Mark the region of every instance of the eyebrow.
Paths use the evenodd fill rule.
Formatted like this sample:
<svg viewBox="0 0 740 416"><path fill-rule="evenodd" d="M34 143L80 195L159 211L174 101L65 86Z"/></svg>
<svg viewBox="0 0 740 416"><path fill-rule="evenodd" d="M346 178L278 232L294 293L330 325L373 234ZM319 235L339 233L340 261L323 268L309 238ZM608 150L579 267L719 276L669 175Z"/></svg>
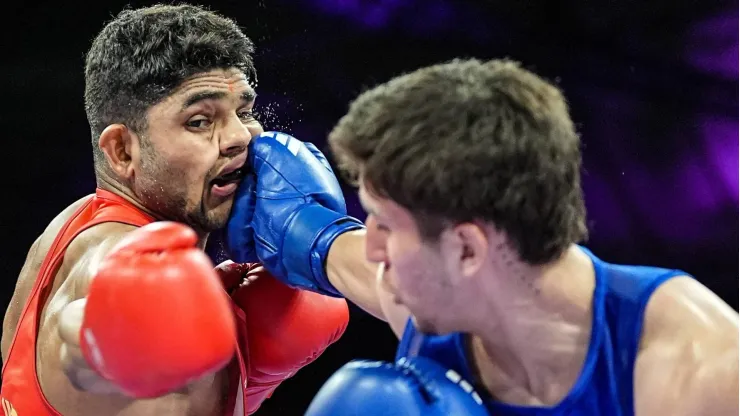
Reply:
<svg viewBox="0 0 740 416"><path fill-rule="evenodd" d="M202 92L196 93L188 97L183 105L182 110L186 109L193 105L206 100L217 100L225 98L227 96L227 92L223 91L204 91ZM256 99L256 93L251 90L247 90L242 93L240 99L246 103L250 103Z"/></svg>

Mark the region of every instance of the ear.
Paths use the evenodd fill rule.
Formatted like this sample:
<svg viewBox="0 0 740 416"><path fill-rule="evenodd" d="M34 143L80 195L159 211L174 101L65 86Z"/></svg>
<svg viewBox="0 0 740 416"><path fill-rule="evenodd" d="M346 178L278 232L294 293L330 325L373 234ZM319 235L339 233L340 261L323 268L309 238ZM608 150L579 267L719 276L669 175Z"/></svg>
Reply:
<svg viewBox="0 0 740 416"><path fill-rule="evenodd" d="M484 266L488 256L489 242L485 230L480 225L473 223L463 223L454 226L443 232L442 245L443 243L442 252L447 254L448 258L448 262L452 262L451 266L455 274L463 278L468 278L477 275Z"/></svg>
<svg viewBox="0 0 740 416"><path fill-rule="evenodd" d="M105 128L101 134L98 143L99 146L105 156L109 166L118 176L124 179L128 179L134 176L135 168L138 164L139 149L138 136L129 129L124 124L112 124Z"/></svg>

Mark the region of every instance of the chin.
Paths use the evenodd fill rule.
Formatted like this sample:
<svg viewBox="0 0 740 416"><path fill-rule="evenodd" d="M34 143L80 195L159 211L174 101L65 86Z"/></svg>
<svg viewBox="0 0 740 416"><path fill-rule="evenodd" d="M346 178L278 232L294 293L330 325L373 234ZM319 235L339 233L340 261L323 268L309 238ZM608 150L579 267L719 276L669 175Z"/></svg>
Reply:
<svg viewBox="0 0 740 416"><path fill-rule="evenodd" d="M222 229L225 227L228 221L228 213L224 214L213 211L193 213L187 216L187 221L183 221L198 232L203 233L210 233L217 230Z"/></svg>
<svg viewBox="0 0 740 416"><path fill-rule="evenodd" d="M229 200L208 211L206 215L209 230L211 231L224 228L227 224L230 216L232 206L232 202L233 201Z"/></svg>
<svg viewBox="0 0 740 416"><path fill-rule="evenodd" d="M202 224L206 231L211 232L225 228L228 222L228 215L223 216L219 215L220 216L209 215L206 224Z"/></svg>

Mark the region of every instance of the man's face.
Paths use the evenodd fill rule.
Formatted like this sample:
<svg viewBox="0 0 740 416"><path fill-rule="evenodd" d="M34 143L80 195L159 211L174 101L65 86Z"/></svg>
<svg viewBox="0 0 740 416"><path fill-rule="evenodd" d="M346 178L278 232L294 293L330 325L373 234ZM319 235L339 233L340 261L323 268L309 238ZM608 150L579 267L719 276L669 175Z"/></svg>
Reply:
<svg viewBox="0 0 740 416"><path fill-rule="evenodd" d="M415 324L421 331L429 333L442 333L450 331L450 320L456 312L455 307L455 294L450 287L445 255L436 244L423 241L415 221L409 211L392 201L374 196L361 184L359 197L367 213L366 256L369 261L384 263L385 269L378 283L384 290L393 294L396 303L405 306L411 313Z"/></svg>
<svg viewBox="0 0 740 416"><path fill-rule="evenodd" d="M256 93L248 84L246 76L236 69L226 70L215 70L198 74L187 79L164 100L147 111L148 129L140 141L141 147L139 166L134 179L134 190L141 199L145 206L165 218L185 222L200 231L208 232L225 226L233 203L233 198L239 179L226 177L221 180L225 173L240 168L246 161L247 147L253 136L263 133L263 129L252 113Z"/></svg>

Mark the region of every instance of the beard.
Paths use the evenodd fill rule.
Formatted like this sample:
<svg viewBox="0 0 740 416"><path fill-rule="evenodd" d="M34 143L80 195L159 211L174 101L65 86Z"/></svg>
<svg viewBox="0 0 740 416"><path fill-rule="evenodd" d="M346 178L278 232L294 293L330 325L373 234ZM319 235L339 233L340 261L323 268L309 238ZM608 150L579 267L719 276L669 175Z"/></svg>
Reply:
<svg viewBox="0 0 740 416"><path fill-rule="evenodd" d="M221 218L213 213L210 213L205 209L202 192L197 201L192 201L188 196L188 183L183 179L188 177L167 163L150 145L142 145L141 175L136 179L136 192L143 205L164 219L187 224L200 234L207 233L225 227L228 218ZM143 144L149 140L143 140ZM206 189L204 185L201 189Z"/></svg>

